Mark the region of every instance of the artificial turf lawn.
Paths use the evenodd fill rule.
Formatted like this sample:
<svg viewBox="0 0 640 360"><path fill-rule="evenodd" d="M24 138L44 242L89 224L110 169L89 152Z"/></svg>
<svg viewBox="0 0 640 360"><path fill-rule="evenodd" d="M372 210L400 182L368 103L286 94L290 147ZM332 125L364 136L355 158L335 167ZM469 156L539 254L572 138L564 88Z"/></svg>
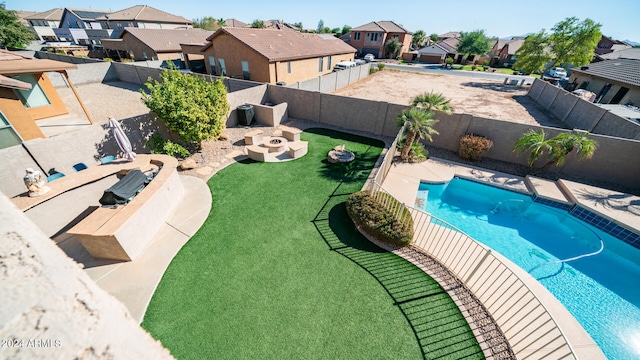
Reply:
<svg viewBox="0 0 640 360"><path fill-rule="evenodd" d="M352 359L391 358L395 359L428 358L483 358L482 353L466 322L453 302L434 280L406 261L371 244L357 232L347 215L344 203L349 193L360 190L384 145L377 141L328 130L311 129L302 133L302 139L309 142L309 153L301 159L283 163L260 163L247 160L228 166L208 181L213 197L213 205L207 221L173 259L152 299L142 325L178 359L266 358L281 359L341 358ZM356 154L356 160L348 165L330 164L325 159L328 151L341 143Z"/></svg>

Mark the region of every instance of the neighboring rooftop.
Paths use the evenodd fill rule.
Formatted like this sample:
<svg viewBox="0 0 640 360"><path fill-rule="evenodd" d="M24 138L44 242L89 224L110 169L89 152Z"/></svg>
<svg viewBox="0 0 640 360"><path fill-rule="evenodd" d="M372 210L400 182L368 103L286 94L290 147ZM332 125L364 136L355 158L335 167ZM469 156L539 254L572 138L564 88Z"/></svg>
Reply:
<svg viewBox="0 0 640 360"><path fill-rule="evenodd" d="M120 21L136 21L162 23L182 23L190 25L192 21L181 16L174 15L152 7L147 5L137 5L126 9L107 14L97 19L99 20Z"/></svg>
<svg viewBox="0 0 640 360"><path fill-rule="evenodd" d="M61 8L55 8L47 11L35 13L26 17L25 19L28 20L33 20L56 21L60 21L62 18L63 13L63 9Z"/></svg>
<svg viewBox="0 0 640 360"><path fill-rule="evenodd" d="M638 87L640 87L640 60L632 59L620 59L608 60L589 64L588 66L572 68L571 71L575 73L581 73L602 78L608 79Z"/></svg>
<svg viewBox="0 0 640 360"><path fill-rule="evenodd" d="M306 34L285 28L280 30L276 29L236 28L225 27L218 30L206 40L210 41L220 35L225 34L233 37L250 47L265 57L270 61L279 61L286 60L301 59L347 53L356 53L355 49L338 38L330 39L324 39L312 33ZM207 46L211 46L211 42Z"/></svg>
<svg viewBox="0 0 640 360"><path fill-rule="evenodd" d="M629 49L624 49L601 55L599 57L605 60L609 60L621 58L628 59L640 60L640 48L627 48Z"/></svg>
<svg viewBox="0 0 640 360"><path fill-rule="evenodd" d="M5 75L12 75L23 74L33 72L40 72L59 71L75 69L78 67L74 64L46 59L38 59L31 57L0 49L0 74Z"/></svg>
<svg viewBox="0 0 640 360"><path fill-rule="evenodd" d="M104 10L85 9L73 8L65 8L64 11L65 12L68 12L73 14L79 18L85 21L96 20L99 18L111 13L110 11ZM64 18L64 13L63 14L62 18Z"/></svg>
<svg viewBox="0 0 640 360"><path fill-rule="evenodd" d="M181 51L180 44L205 44L207 39L213 32L197 28L181 29L157 29L135 28L126 28L120 36L120 40L127 32L157 52L170 52ZM114 40L104 40L105 42Z"/></svg>
<svg viewBox="0 0 640 360"><path fill-rule="evenodd" d="M396 33L406 33L410 34L412 33L400 25L392 21L374 21L351 29L351 31L366 31L373 32Z"/></svg>

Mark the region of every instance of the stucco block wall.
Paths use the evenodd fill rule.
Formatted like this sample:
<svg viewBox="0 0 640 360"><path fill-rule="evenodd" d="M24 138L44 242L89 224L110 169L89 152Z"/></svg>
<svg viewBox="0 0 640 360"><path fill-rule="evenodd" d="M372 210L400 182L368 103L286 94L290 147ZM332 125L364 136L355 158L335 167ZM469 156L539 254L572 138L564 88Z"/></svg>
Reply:
<svg viewBox="0 0 640 360"><path fill-rule="evenodd" d="M315 77L317 78L310 79L303 82L298 83L298 88L302 90L313 91L318 91L320 88L320 77Z"/></svg>
<svg viewBox="0 0 640 360"><path fill-rule="evenodd" d="M550 109L551 105L555 100L558 94L561 90L559 87L551 86L553 87L548 87L542 92L537 100L538 104L545 108L546 109Z"/></svg>
<svg viewBox="0 0 640 360"><path fill-rule="evenodd" d="M370 64L365 64L344 70L328 73L324 75L300 82L292 84L288 84L288 86L304 90L313 91L319 91L325 93L329 93L358 81L369 76Z"/></svg>
<svg viewBox="0 0 640 360"><path fill-rule="evenodd" d="M229 106L229 113L226 125L228 127L236 126L238 124L237 115L237 107L246 104L263 104L269 101L267 90L267 84L262 85L235 92L232 92L227 95L227 99Z"/></svg>
<svg viewBox="0 0 640 360"><path fill-rule="evenodd" d="M607 111L606 110L586 101L578 101L573 108L570 114L565 118L564 123L570 130L575 128L587 131L592 131L596 125Z"/></svg>
<svg viewBox="0 0 640 360"><path fill-rule="evenodd" d="M120 81L138 84L145 83L140 78L137 71L139 67L128 64L118 63L113 63L112 66L113 66Z"/></svg>
<svg viewBox="0 0 640 360"><path fill-rule="evenodd" d="M535 79L529 90L527 94L527 96L528 96L537 101L539 98L545 87L545 83L542 81L537 81Z"/></svg>
<svg viewBox="0 0 640 360"><path fill-rule="evenodd" d="M321 93L313 91L302 91L287 87L272 85L268 85L268 96L271 102L277 104L285 102L288 103L288 116L292 118L302 119L319 122L320 108L320 103Z"/></svg>
<svg viewBox="0 0 640 360"><path fill-rule="evenodd" d="M640 126L634 122L616 115L610 112L606 112L595 126L592 132L602 134L608 134L609 136L622 137L640 140Z"/></svg>
<svg viewBox="0 0 640 360"><path fill-rule="evenodd" d="M98 287L80 267L49 239L20 211L5 196L0 194L0 235L3 240L0 244L0 267L6 270L0 272L0 282L4 285L0 295L0 301L3 305L0 311L0 338L5 339L16 339L23 342L22 347L0 347L0 358L44 359L63 358L72 359L105 358L172 359L169 351L165 349L136 323L121 303ZM34 341L32 345L28 346L30 340Z"/></svg>
<svg viewBox="0 0 640 360"><path fill-rule="evenodd" d="M98 63L82 64L78 64L78 69L68 70L67 73L74 86L90 83L100 83L118 81L119 79L115 69L110 62L96 62ZM52 72L48 72L47 75L55 87L68 87L66 80L63 74Z"/></svg>
<svg viewBox="0 0 640 360"><path fill-rule="evenodd" d="M564 91L558 93L555 99L551 105L549 109L552 114L561 121L564 121L567 117L576 104L578 102L579 98L568 92Z"/></svg>
<svg viewBox="0 0 640 360"><path fill-rule="evenodd" d="M352 129L357 129L375 134L381 134L384 124L386 113L386 103L327 94L322 94L321 99L321 103L320 122L332 125L346 127Z"/></svg>

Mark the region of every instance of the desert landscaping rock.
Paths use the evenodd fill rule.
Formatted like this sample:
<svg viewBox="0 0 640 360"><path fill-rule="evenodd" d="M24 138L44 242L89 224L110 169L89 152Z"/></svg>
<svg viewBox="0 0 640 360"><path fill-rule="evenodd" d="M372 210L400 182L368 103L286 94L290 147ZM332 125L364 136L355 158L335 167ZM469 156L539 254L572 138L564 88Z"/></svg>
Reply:
<svg viewBox="0 0 640 360"><path fill-rule="evenodd" d="M180 165L180 170L187 170L196 168L198 166L195 161L195 160L190 158L188 159L183 160Z"/></svg>

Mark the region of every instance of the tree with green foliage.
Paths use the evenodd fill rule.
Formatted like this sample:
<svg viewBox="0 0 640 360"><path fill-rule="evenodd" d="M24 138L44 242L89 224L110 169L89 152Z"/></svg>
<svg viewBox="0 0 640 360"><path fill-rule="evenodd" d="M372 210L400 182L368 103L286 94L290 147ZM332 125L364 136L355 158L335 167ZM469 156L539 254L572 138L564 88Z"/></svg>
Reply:
<svg viewBox="0 0 640 360"><path fill-rule="evenodd" d="M212 17L208 16L204 16L206 17L193 19L193 26L194 28L198 28L210 31L214 31L218 29L219 28L217 20Z"/></svg>
<svg viewBox="0 0 640 360"><path fill-rule="evenodd" d="M226 20L225 20L222 18L216 20L219 27L226 27L227 25Z"/></svg>
<svg viewBox="0 0 640 360"><path fill-rule="evenodd" d="M181 73L178 69L173 68L161 72L161 82L150 79L145 83L148 93L141 89L142 99L146 106L160 118L164 121L168 128L178 134L182 140L200 149L202 141L218 138L225 128L229 105L227 99L227 89L220 78L214 82L209 82L200 77Z"/></svg>
<svg viewBox="0 0 640 360"><path fill-rule="evenodd" d="M527 37L522 46L516 53L517 59L513 68L523 70L527 73L538 72L543 74L548 70L557 66L566 66L570 64L574 66L580 66L589 64L593 58L594 50L602 36L600 24L588 18L582 21L575 17L570 17L554 25L551 33L547 33L544 29Z"/></svg>
<svg viewBox="0 0 640 360"><path fill-rule="evenodd" d="M436 33L431 33L433 34L429 35L430 40L434 43L436 43L438 39L438 34Z"/></svg>
<svg viewBox="0 0 640 360"><path fill-rule="evenodd" d="M295 27L297 27L301 31L303 30L303 26L302 22L298 22L291 24Z"/></svg>
<svg viewBox="0 0 640 360"><path fill-rule="evenodd" d="M339 36L340 32L340 28L338 27L334 28L333 27L330 31L330 33L334 34L338 36Z"/></svg>
<svg viewBox="0 0 640 360"><path fill-rule="evenodd" d="M460 39L457 48L457 52L464 55L465 59L470 55L482 55L487 53L491 48L491 39L486 35L484 30L475 30L470 32L461 32Z"/></svg>
<svg viewBox="0 0 640 360"><path fill-rule="evenodd" d="M409 154L414 141L424 139L432 140L432 135L436 135L440 133L432 127L439 121L433 118L434 114L433 112L414 107L412 107L408 110L404 110L397 118L397 125L400 127L404 126L404 140L401 151L401 158L405 161L410 160Z"/></svg>
<svg viewBox="0 0 640 360"><path fill-rule="evenodd" d="M324 21L322 19L318 22L316 30L318 34L319 33L322 33L325 27L324 25Z"/></svg>
<svg viewBox="0 0 640 360"><path fill-rule="evenodd" d="M341 30L339 36L342 36L351 32L352 27L347 25L344 25Z"/></svg>
<svg viewBox="0 0 640 360"><path fill-rule="evenodd" d="M562 133L551 139L547 139L543 129L539 131L530 130L522 135L517 141L513 149L519 155L529 152L528 164L531 169L537 160L545 154L548 158L548 162L537 171L539 172L543 171L553 164L557 166L563 166L569 154L575 152L580 160L591 158L596 150L598 145L596 141L587 137L589 133L585 131L575 129L569 133Z"/></svg>
<svg viewBox="0 0 640 360"><path fill-rule="evenodd" d="M255 19L257 20L255 20L253 21L250 26L252 28L265 28L265 26L264 21Z"/></svg>
<svg viewBox="0 0 640 360"><path fill-rule="evenodd" d="M417 30L413 35L412 40L411 44L415 47L413 48L419 48L423 46L426 43L427 39L426 33L422 30Z"/></svg>
<svg viewBox="0 0 640 360"><path fill-rule="evenodd" d="M24 48L30 41L35 39L35 34L24 26L19 20L16 12L11 10L6 10L4 3L0 3L0 46L5 47Z"/></svg>
<svg viewBox="0 0 640 360"><path fill-rule="evenodd" d="M394 37L394 38L390 39L385 42L385 48L390 59L391 58L395 58L398 53L401 49L402 48L402 44L398 39Z"/></svg>

